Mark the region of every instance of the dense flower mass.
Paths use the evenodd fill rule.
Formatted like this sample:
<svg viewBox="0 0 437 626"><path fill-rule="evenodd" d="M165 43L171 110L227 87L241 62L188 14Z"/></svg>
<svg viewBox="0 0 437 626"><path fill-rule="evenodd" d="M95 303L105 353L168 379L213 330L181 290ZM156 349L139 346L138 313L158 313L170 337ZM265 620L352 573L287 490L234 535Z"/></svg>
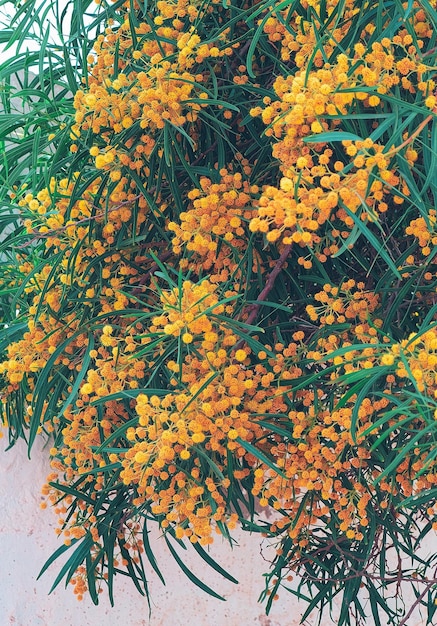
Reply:
<svg viewBox="0 0 437 626"><path fill-rule="evenodd" d="M113 575L123 571L147 594L146 561L160 575L148 538L148 522L157 522L173 555L175 542L188 541L211 564L203 548L218 534L229 539L236 524L277 541L277 556L266 578L267 609L296 572L321 610L344 591L340 625L357 623L365 613L358 590L365 587L375 620L380 609L393 625L400 614L384 601L404 570L410 583L425 585L432 608L436 594L422 563L403 565L405 554L413 555L422 535L437 529L437 459L435 445L437 410L436 205L435 164L437 113L436 50L437 2L326 1L276 2L182 0L114 3L101 0L96 6L97 34L86 51L86 62L64 118L47 128L47 139L34 172L22 171L6 195L16 233L1 244L8 260L1 272L1 407L11 442L24 435L31 445L39 433L50 438L51 473L42 492L59 517L58 531L73 552L65 574L80 599L88 590L95 602L106 583L111 597ZM390 571L393 552L399 570Z"/></svg>

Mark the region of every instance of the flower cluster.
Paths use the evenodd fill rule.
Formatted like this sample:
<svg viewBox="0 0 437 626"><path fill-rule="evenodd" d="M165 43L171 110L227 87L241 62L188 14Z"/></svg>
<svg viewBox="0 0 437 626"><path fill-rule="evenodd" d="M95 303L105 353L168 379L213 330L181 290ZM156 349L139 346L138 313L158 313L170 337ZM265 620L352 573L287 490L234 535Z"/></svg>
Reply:
<svg viewBox="0 0 437 626"><path fill-rule="evenodd" d="M418 519L437 529L435 430L437 361L435 261L437 239L434 178L436 95L435 2L388 3L356 0L288 3L152 0L146 7L132 1L108 7L103 0L102 28L87 52L87 66L73 98L70 118L45 144L40 172L29 185L19 156L8 198L19 232L0 241L7 261L0 269L1 410L12 440L26 433L31 446L38 433L50 438L51 473L42 491L58 515L58 531L74 554L67 575L80 599L87 588L93 597L121 570L148 592L143 559L156 565L146 544L150 520L158 523L166 542L189 540L201 554L217 533L227 537L238 522L276 539L279 552L265 583L270 604L288 570L304 571L312 598L314 579L335 596L344 581L359 579L374 598L373 580L399 580L385 575L383 540L409 550ZM362 615L357 586L353 599L357 615ZM43 160L52 145L52 168ZM10 175L0 166L2 181Z"/></svg>
<svg viewBox="0 0 437 626"><path fill-rule="evenodd" d="M220 171L220 183L213 183L210 179L204 178L200 180L200 189L196 188L188 193L188 198L192 203L187 210L179 215L180 223L170 222L167 227L175 234L172 243L174 252L179 255L183 249L194 253L201 259L202 267L211 273L211 280L225 281L237 268L240 257L246 246L247 229L246 225L256 204L257 186L250 186L249 182L238 173L232 174L224 169ZM188 267L188 259L181 259L181 267Z"/></svg>
<svg viewBox="0 0 437 626"><path fill-rule="evenodd" d="M379 300L378 296L372 291L365 291L365 287L364 283L356 284L354 279L349 279L342 284L340 288L329 284L324 285L323 290L314 294L314 299L319 303L317 306L311 305L307 305L306 309L307 313L312 321L317 321L322 325L331 325L337 323L343 323L347 321L356 320L362 322L367 322L371 313L373 313L378 306Z"/></svg>
<svg viewBox="0 0 437 626"><path fill-rule="evenodd" d="M434 245L437 245L437 229L436 231L437 218L436 209L430 209L427 218L423 217L422 216L412 220L405 230L406 235L413 235L418 241L423 256L429 256Z"/></svg>
<svg viewBox="0 0 437 626"><path fill-rule="evenodd" d="M425 393L433 399L437 399L437 382L435 372L437 361L437 335L435 327L422 333L413 333L399 344L393 344L388 352L382 356L381 360L382 364L389 366L395 365L395 374L400 378L412 381L420 392Z"/></svg>
<svg viewBox="0 0 437 626"><path fill-rule="evenodd" d="M347 237L355 222L351 214L363 209L361 219L374 221L388 209L387 196L400 205L410 193L407 184L391 165L393 154L402 148L380 145L371 138L342 140L343 154L334 153L325 140L325 132L334 131L359 101L367 109L376 107L387 108L380 97L394 92L400 85L409 93L421 93L427 107L434 109L436 84L431 75L431 68L418 58L411 34L403 30L391 39L386 37L374 42L368 50L362 42L356 44L351 57L342 52L335 57L335 63L323 63L323 67L311 70L300 60L297 64L302 70L285 77L279 76L272 85L277 99L264 98L264 106L253 107L250 115L259 116L267 127L265 133L275 139L271 153L278 161L283 177L278 188L268 186L261 196L258 215L251 220L251 229L255 232L263 232L271 243L280 239L286 244L293 242L305 247L316 247L319 260L324 261L327 256L338 251L338 236ZM317 230L328 221L334 223L329 238L337 242L332 250L329 245L322 250ZM417 159L417 153L409 147L405 156L411 164ZM347 25L348 9L353 11L350 5L343 16ZM401 50L401 58L396 61L396 50ZM324 51L328 55L333 39ZM337 4L333 2L329 8L332 12ZM328 133L330 140L336 136Z"/></svg>

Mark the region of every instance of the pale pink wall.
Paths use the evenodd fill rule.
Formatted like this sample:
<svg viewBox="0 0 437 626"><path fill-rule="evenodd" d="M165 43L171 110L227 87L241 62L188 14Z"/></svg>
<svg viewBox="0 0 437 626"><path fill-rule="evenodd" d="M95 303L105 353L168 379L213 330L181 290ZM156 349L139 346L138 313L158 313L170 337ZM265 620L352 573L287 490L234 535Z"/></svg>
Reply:
<svg viewBox="0 0 437 626"><path fill-rule="evenodd" d="M54 565L38 582L36 579L42 564L60 544L55 535L56 517L50 509L41 510L39 506L41 501L40 489L47 475L47 453L38 441L34 448L31 461L27 460L26 447L22 442L5 454L6 436L0 442L0 626L297 626L306 606L284 591L268 618L257 600L263 585L262 573L267 570L266 558L273 553L265 543L261 544L258 536L235 531L239 546L233 549L219 539L212 547L211 553L241 584L235 585L225 580L205 565L193 551L189 551L185 563L206 583L228 600L223 602L210 597L193 586L179 570L157 535L155 541L155 554L168 585L164 588L154 573L149 574L153 605L152 616L149 620L147 603L125 579L119 579L115 587L115 608L111 608L106 597L101 597L101 604L96 608L87 597L81 603L76 600L70 588L60 587L49 596L47 595L58 569ZM425 620L416 612L407 626L425 626ZM437 542L434 534L423 548L428 551L437 551ZM331 626L335 624L325 617L321 626ZM317 615L306 623L310 626L317 624ZM372 620L365 626L374 626Z"/></svg>
<svg viewBox="0 0 437 626"><path fill-rule="evenodd" d="M212 598L193 586L180 571L157 537L155 554L168 585L164 588L153 572L150 574L153 606L152 616L149 622L147 603L126 580L119 580L115 592L115 608L111 608L105 597L97 608L87 598L78 603L70 588L60 587L48 597L47 593L57 571L54 566L37 582L36 577L43 563L60 544L55 535L56 517L50 509L40 510L40 489L47 475L46 453L39 443L35 445L30 462L27 458L25 445L19 444L5 454L6 436L0 442L0 626L150 626L296 626L305 605L299 607L288 593L275 605L268 619L257 600L263 585L262 573L266 570L266 564L261 555L259 537L236 531L235 536L240 545L233 550L218 538L211 551L223 566L240 581L239 586L227 581L207 567L192 550L185 561L207 584L226 597L226 603ZM263 546L264 557L270 552Z"/></svg>

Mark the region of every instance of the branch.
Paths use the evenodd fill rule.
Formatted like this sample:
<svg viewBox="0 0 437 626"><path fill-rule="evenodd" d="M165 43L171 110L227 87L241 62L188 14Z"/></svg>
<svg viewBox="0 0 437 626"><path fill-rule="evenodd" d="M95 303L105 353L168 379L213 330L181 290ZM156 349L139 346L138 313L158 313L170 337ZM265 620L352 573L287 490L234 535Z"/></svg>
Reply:
<svg viewBox="0 0 437 626"><path fill-rule="evenodd" d="M143 290L141 286L145 285L149 278L153 275L155 271L159 269L159 265L157 263L153 263L149 270L144 274L141 277L138 282L136 287L133 290L131 294L135 296L141 294ZM164 262L172 256L173 256L173 251L168 251L161 254L158 258L160 262Z"/></svg>
<svg viewBox="0 0 437 626"><path fill-rule="evenodd" d="M421 604L423 599L435 584L435 580L433 581L427 581L426 583L427 585L422 592L418 595L408 611L401 621L399 622L399 626L406 626L409 619L412 615L415 609ZM421 582L426 582L424 581L418 581Z"/></svg>
<svg viewBox="0 0 437 626"><path fill-rule="evenodd" d="M20 248L24 248L33 243L39 240L48 238L65 231L71 227L75 227L82 224L90 223L94 220L106 217L107 214L117 211L124 206L132 204L142 196L139 194L132 199L123 201L114 206L109 208L106 210L62 225L56 228L51 229L45 232L40 232L34 228L30 233L35 236L26 243L15 247ZM91 208L100 209L100 207L93 204ZM20 219L24 220L23 214Z"/></svg>
<svg viewBox="0 0 437 626"><path fill-rule="evenodd" d="M256 299L261 303L250 305L248 310L249 314L247 320L246 318L245 323L250 325L256 320L261 304L265 299L272 289L275 283L275 281L288 257L292 248L292 244L287 244L284 248L279 258L278 259L274 268L270 274L264 287Z"/></svg>
<svg viewBox="0 0 437 626"><path fill-rule="evenodd" d="M385 154L383 156L392 156L396 154L411 143L434 117L435 113L431 113L422 121L414 132L404 141L401 144Z"/></svg>

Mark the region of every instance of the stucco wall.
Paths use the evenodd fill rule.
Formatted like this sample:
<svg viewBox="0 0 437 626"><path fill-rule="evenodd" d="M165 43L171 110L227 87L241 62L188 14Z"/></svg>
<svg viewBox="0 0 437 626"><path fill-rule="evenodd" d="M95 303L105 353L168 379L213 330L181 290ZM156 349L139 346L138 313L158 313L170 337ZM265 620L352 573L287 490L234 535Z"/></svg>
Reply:
<svg viewBox="0 0 437 626"><path fill-rule="evenodd" d="M139 595L128 580L121 579L117 581L115 592L115 608L111 608L106 597L102 597L100 605L96 608L88 598L79 603L73 595L71 588L60 587L49 596L47 595L58 569L54 565L38 582L36 579L42 564L60 544L55 535L56 518L52 510L40 510L40 489L47 475L46 455L39 444L34 446L31 462L27 458L25 444L19 444L5 454L6 436L0 442L0 626L119 626L212 626L297 626L304 604L300 608L288 593L274 605L271 615L267 619L262 606L256 602L263 587L262 573L267 569L265 560L270 552L265 545L261 548L259 538L245 533L234 533L240 545L233 549L219 539L212 547L212 552L223 566L239 580L239 586L225 580L204 564L192 550L184 560L207 584L226 597L227 601L223 602L206 595L191 584L168 555L165 547L156 536L156 556L167 583L165 588L151 571L150 578L153 607L150 622L146 600Z"/></svg>
<svg viewBox="0 0 437 626"><path fill-rule="evenodd" d="M270 616L266 617L262 606L256 601L263 587L262 573L268 569L268 560L273 551L255 535L235 531L239 546L233 549L218 539L211 549L211 554L239 581L239 585L226 581L203 563L191 549L183 559L189 567L212 588L226 598L225 602L212 598L193 586L179 569L156 533L154 541L154 551L167 584L163 586L152 570L150 574L150 587L152 599L152 614L150 619L146 600L140 596L128 580L121 578L115 584L115 607L111 608L106 596L102 596L100 605L96 608L87 597L80 603L76 600L70 588L59 587L48 597L48 592L60 566L53 565L40 580L36 580L39 570L45 561L60 544L55 534L56 518L52 510L40 510L40 489L48 472L46 456L40 441L36 443L29 462L25 445L21 443L8 452L3 452L7 442L5 436L0 443L0 626L267 626L297 626L306 605L285 592L274 605ZM425 626L426 620L416 611L407 626ZM424 547L424 552L437 552L437 542L434 534ZM323 618L322 626L331 626L337 622ZM317 614L307 624L311 626L317 623ZM368 626L373 626L373 620L369 620Z"/></svg>

